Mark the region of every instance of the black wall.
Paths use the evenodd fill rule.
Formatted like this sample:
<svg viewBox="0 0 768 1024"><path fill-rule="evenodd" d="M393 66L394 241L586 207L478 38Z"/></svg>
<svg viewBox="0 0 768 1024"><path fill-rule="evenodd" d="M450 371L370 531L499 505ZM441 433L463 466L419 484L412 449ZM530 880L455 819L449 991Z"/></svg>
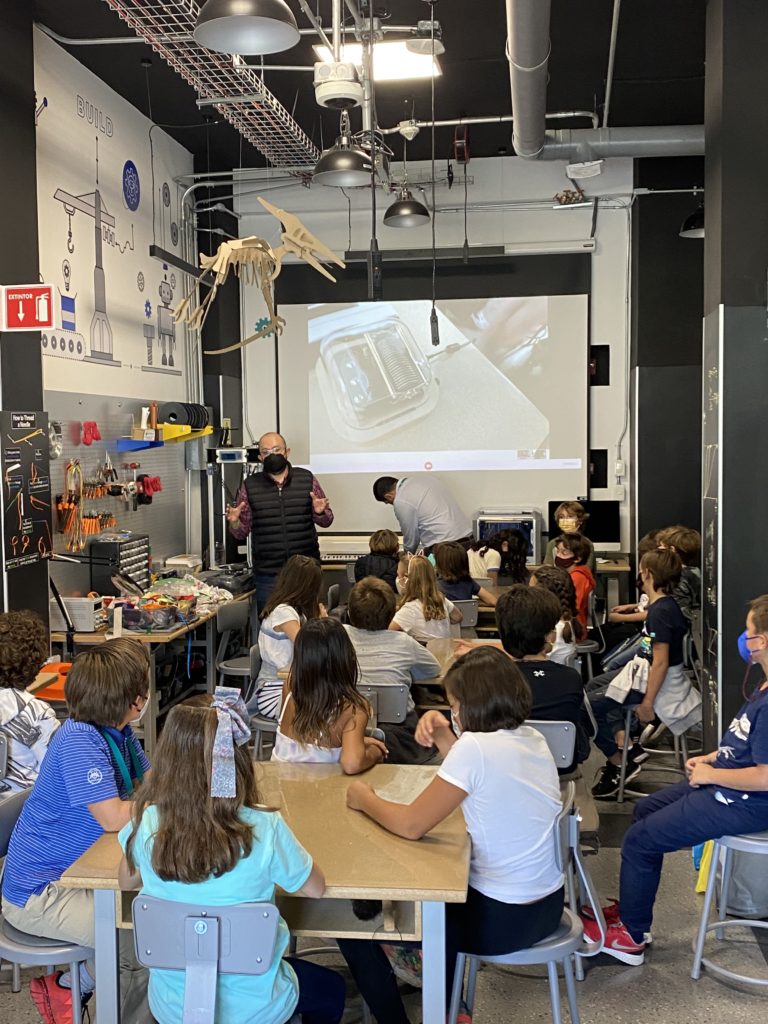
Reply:
<svg viewBox="0 0 768 1024"><path fill-rule="evenodd" d="M701 528L701 385L703 290L703 240L679 238L679 228L700 200L689 194L638 196L633 211L633 323L632 356L634 408L633 427L637 457L636 484L633 494L638 538L649 530L678 522ZM703 183L703 159L637 161L636 185L654 189L689 188Z"/></svg>
<svg viewBox="0 0 768 1024"><path fill-rule="evenodd" d="M5 3L3 11L3 25L0 37L0 182L3 196L3 243L0 247L0 284L31 283L39 280L36 167L35 106L31 5L24 3ZM38 411L43 409L42 362L39 332L7 333L0 336L0 378L3 410ZM44 562L30 566L15 568L8 575L8 609L31 608L48 621L48 565Z"/></svg>

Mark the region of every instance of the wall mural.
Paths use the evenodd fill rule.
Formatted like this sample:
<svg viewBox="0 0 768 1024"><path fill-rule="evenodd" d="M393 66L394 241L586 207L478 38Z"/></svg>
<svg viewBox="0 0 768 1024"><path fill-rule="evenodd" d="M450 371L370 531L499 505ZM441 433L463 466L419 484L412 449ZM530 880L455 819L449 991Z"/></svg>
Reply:
<svg viewBox="0 0 768 1024"><path fill-rule="evenodd" d="M158 128L150 134L151 122L45 35L35 31L36 116L38 163L38 212L41 277L58 290L53 330L41 333L45 389L170 400L185 398L184 361L172 313L178 294L185 290L184 274L149 256L150 243L180 255L181 188L173 177L192 171L192 155Z"/></svg>

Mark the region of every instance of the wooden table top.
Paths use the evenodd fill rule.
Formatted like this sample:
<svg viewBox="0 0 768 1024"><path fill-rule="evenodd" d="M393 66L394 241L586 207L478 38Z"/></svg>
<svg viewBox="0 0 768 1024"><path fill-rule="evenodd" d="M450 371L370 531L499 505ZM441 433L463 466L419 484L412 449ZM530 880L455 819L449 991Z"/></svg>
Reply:
<svg viewBox="0 0 768 1024"><path fill-rule="evenodd" d="M44 669L37 674L35 680L27 687L26 692L33 694L53 683L58 679L58 672L51 672Z"/></svg>
<svg viewBox="0 0 768 1024"><path fill-rule="evenodd" d="M217 615L218 605L209 605L197 613L197 617L189 623L182 623L170 630L164 631L134 631L123 628L123 636L137 639L146 644L165 644L185 636L193 630L209 621ZM75 646L90 646L102 643L111 636L107 626L103 626L98 630L91 632L75 632L74 637ZM66 635L65 631L51 631L51 642L58 643L66 643ZM237 602L249 599L254 591L249 591L233 597L233 601Z"/></svg>
<svg viewBox="0 0 768 1024"><path fill-rule="evenodd" d="M442 679L455 660L455 650L457 644L475 646L495 646L501 648L500 640L478 639L467 639L441 638L428 641L426 646L428 651L433 654L440 664L439 676L434 677L438 680ZM431 680L418 680L419 684L429 683Z"/></svg>
<svg viewBox="0 0 768 1024"><path fill-rule="evenodd" d="M414 842L390 834L362 814L346 808L345 795L351 780L338 765L310 764L286 764L269 762L255 764L263 802L272 807L279 807L287 823L327 877L326 897L464 902L467 891L470 845L463 816L459 809L421 840ZM101 837L63 875L59 883L63 888L118 889L117 874L122 853L114 832ZM424 766L378 765L362 776L384 797L408 803L431 781L436 769Z"/></svg>

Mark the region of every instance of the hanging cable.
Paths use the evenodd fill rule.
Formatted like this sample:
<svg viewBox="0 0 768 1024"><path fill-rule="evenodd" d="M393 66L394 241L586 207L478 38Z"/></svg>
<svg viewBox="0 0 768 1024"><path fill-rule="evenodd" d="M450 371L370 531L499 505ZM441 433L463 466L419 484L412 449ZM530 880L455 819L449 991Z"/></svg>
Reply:
<svg viewBox="0 0 768 1024"><path fill-rule="evenodd" d="M432 345L438 347L440 343L439 328L436 307L436 221L435 148L435 77L434 72L435 50L435 0L429 0L431 24L430 32L432 62L431 87L431 206L432 278L432 306L430 316L430 326Z"/></svg>
<svg viewBox="0 0 768 1024"><path fill-rule="evenodd" d="M339 189L347 202L348 206L348 237L347 252L350 252L352 248L352 221L351 198L347 193L344 188Z"/></svg>
<svg viewBox="0 0 768 1024"><path fill-rule="evenodd" d="M465 265L469 262L468 222L468 203L467 162L465 161L463 168L464 202L464 207L463 211L464 217L464 231L463 254L463 261Z"/></svg>
<svg viewBox="0 0 768 1024"><path fill-rule="evenodd" d="M382 259L376 235L376 126L373 60L374 20L374 10L372 0L369 4L369 34L367 42L369 91L371 99L370 124L372 234L368 257L368 299L377 301L382 299Z"/></svg>

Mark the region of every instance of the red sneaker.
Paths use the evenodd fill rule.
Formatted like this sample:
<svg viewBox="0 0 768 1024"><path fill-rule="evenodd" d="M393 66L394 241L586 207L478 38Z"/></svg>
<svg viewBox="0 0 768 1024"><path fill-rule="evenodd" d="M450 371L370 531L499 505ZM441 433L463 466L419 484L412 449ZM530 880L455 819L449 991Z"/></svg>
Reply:
<svg viewBox="0 0 768 1024"><path fill-rule="evenodd" d="M30 995L45 1024L73 1024L73 1019L70 989L62 987L58 984L62 971L54 974L35 978L30 981Z"/></svg>
<svg viewBox="0 0 768 1024"><path fill-rule="evenodd" d="M639 966L643 964L646 943L638 943L634 941L625 926L620 922L608 925L607 932L602 951L631 966ZM584 932L586 937L593 942L597 942L601 939L597 923L588 919L583 919Z"/></svg>
<svg viewBox="0 0 768 1024"><path fill-rule="evenodd" d="M607 926L620 923L620 918L619 901L616 899L611 899L608 905L602 908L605 921ZM593 909L590 905L584 905L581 909L581 918L587 920L594 921L595 917Z"/></svg>

